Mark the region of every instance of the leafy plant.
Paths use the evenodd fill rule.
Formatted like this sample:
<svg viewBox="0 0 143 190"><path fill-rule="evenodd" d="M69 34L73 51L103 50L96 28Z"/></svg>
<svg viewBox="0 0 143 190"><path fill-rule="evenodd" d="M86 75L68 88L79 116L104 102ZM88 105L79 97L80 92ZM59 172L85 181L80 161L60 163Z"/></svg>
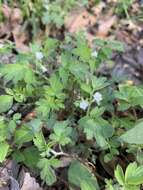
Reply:
<svg viewBox="0 0 143 190"><path fill-rule="evenodd" d="M134 162L128 165L126 169L125 174L124 173L121 167L118 165L115 171L115 175L116 179L121 186L126 190L132 189L133 190L139 190L140 188L140 186L143 182L143 166L137 166L137 164L138 163Z"/></svg>
<svg viewBox="0 0 143 190"><path fill-rule="evenodd" d="M121 15L124 14L125 14L128 19L130 19L129 10L129 9L134 1L135 0L119 0L119 2L118 2L116 10L117 14Z"/></svg>
<svg viewBox="0 0 143 190"><path fill-rule="evenodd" d="M44 182L49 186L56 184L59 180L71 189L81 188L83 190L97 190L106 185L104 182L98 183L96 176L102 178L96 169L96 163L104 165L112 163L116 160L121 160L120 156L125 152L127 158L129 153L141 164L130 163L126 170L125 174L119 165L115 171L116 183L114 179L106 182L107 189L118 189L122 188L131 189L138 189L142 183L142 161L141 157L142 149L142 119L138 119L137 109L142 109L142 102L143 86L127 85L126 81L118 84L114 80L98 75L99 66L103 62L110 61L113 50L121 53L124 49L120 42L95 39L94 48L90 48L82 32L73 37L68 35L62 43L56 39L48 38L40 45L36 43L30 44L31 51L27 53L18 53L14 64L5 64L1 63L0 68L0 116L0 162L2 163L9 157L23 164L31 170L35 170ZM10 50L3 47L3 53ZM132 171L132 166L136 172Z"/></svg>

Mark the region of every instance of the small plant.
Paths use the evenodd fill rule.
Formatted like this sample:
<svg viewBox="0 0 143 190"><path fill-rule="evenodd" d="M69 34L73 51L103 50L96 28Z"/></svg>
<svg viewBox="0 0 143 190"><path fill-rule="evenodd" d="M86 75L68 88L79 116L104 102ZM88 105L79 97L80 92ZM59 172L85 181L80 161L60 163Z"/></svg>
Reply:
<svg viewBox="0 0 143 190"><path fill-rule="evenodd" d="M116 13L120 15L121 17L123 14L128 18L126 19L130 19L129 10L129 9L134 1L135 0L119 0L117 4Z"/></svg>
<svg viewBox="0 0 143 190"><path fill-rule="evenodd" d="M128 165L126 169L125 174L124 174L123 170L120 165L117 166L115 170L115 177L118 183L113 185L113 182L109 181L107 181L107 188L110 190L118 189L131 190L140 190L140 187L143 182L143 166L137 166L137 164L138 163L134 162Z"/></svg>

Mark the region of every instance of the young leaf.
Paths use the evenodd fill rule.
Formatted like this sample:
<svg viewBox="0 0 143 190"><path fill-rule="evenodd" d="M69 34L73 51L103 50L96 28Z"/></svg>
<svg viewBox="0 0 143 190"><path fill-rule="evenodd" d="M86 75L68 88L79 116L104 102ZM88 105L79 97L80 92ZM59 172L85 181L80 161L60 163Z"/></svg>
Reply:
<svg viewBox="0 0 143 190"><path fill-rule="evenodd" d="M130 185L141 185L143 182L143 166L141 166L137 167L137 163L135 162L131 163L130 163L127 168L125 174L125 182Z"/></svg>
<svg viewBox="0 0 143 190"><path fill-rule="evenodd" d="M61 121L63 122L58 122L54 125L53 130L54 128L54 133L50 135L50 139L62 145L62 146L66 146L64 145L71 143L70 134L71 136L72 128L67 126L68 125L68 121Z"/></svg>
<svg viewBox="0 0 143 190"><path fill-rule="evenodd" d="M35 145L38 149L40 151L44 151L45 150L46 142L42 132L40 133L38 133L36 134L34 139L33 140L33 141Z"/></svg>
<svg viewBox="0 0 143 190"><path fill-rule="evenodd" d="M33 84L35 81L35 76L33 71L30 66L22 64L16 63L14 64L8 64L4 65L3 69L2 67L0 74L1 73L4 78L4 79L6 82L13 81L14 85L15 84L19 81L23 80L28 84Z"/></svg>
<svg viewBox="0 0 143 190"><path fill-rule="evenodd" d="M127 168L125 174L125 183L130 184L129 181L131 181L134 176L134 172L136 171L137 167L137 163L135 162L131 163L130 163Z"/></svg>
<svg viewBox="0 0 143 190"><path fill-rule="evenodd" d="M13 103L13 97L8 95L1 95L0 98L0 113L2 113L8 111L11 107Z"/></svg>
<svg viewBox="0 0 143 190"><path fill-rule="evenodd" d="M2 163L5 159L7 155L9 148L9 144L6 142L1 142L0 145L0 163Z"/></svg>
<svg viewBox="0 0 143 190"><path fill-rule="evenodd" d="M115 171L115 176L117 180L120 185L124 185L125 181L125 177L122 169L120 165L117 165L117 167Z"/></svg>
<svg viewBox="0 0 143 190"><path fill-rule="evenodd" d="M38 164L38 168L41 170L40 175L42 180L44 180L47 184L47 185L51 186L52 184L56 182L56 175L53 168L56 168L60 166L60 161L56 159L51 159L53 158L49 159L44 158L40 160Z"/></svg>

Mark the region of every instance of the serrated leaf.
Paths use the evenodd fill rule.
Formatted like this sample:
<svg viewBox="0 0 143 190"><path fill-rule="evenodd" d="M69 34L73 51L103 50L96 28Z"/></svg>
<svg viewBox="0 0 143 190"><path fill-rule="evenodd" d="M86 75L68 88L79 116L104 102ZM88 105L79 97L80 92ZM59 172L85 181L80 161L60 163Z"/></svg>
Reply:
<svg viewBox="0 0 143 190"><path fill-rule="evenodd" d="M8 124L7 126L3 120L1 120L0 123L0 142L2 142L7 138L8 130Z"/></svg>
<svg viewBox="0 0 143 190"><path fill-rule="evenodd" d="M5 159L7 155L9 148L9 144L6 142L1 142L0 145L0 162L2 163Z"/></svg>
<svg viewBox="0 0 143 190"><path fill-rule="evenodd" d="M86 135L87 139L91 139L95 138L96 140L96 142L101 148L106 149L108 147L107 138L111 137L113 135L114 129L110 126L109 126L108 122L102 119L103 118L98 118L98 121L91 119L87 117L83 117L85 118L80 119L79 123L80 125L80 127L82 127L84 132Z"/></svg>
<svg viewBox="0 0 143 190"><path fill-rule="evenodd" d="M99 90L103 88L104 88L110 84L108 83L106 78L105 77L101 77L97 78L95 75L93 78L92 76L92 86L95 91Z"/></svg>
<svg viewBox="0 0 143 190"><path fill-rule="evenodd" d="M88 68L89 70L88 65L81 63L74 63L70 65L69 68L70 72L78 79L82 79L81 80L85 79L85 77L88 73Z"/></svg>
<svg viewBox="0 0 143 190"><path fill-rule="evenodd" d="M41 129L41 125L42 123L40 119L34 119L29 122L28 123L28 124L30 127L33 133L34 134L35 134L39 133Z"/></svg>
<svg viewBox="0 0 143 190"><path fill-rule="evenodd" d="M13 103L13 97L8 95L1 95L0 98L0 113L2 113L8 111L11 107Z"/></svg>
<svg viewBox="0 0 143 190"><path fill-rule="evenodd" d="M40 175L42 180L44 180L47 184L47 185L51 186L52 184L56 182L56 176L53 168L56 168L60 166L60 161L56 159L51 159L53 158L49 159L44 158L40 160L38 164L38 168L42 169L41 170Z"/></svg>
<svg viewBox="0 0 143 190"><path fill-rule="evenodd" d="M19 81L24 80L27 84L31 84L35 82L35 76L33 71L28 65L18 64L20 63L17 63L13 64L8 64L4 65L4 66L1 70L0 72L4 78L4 79L6 82L13 81L14 85L15 84Z"/></svg>
<svg viewBox="0 0 143 190"><path fill-rule="evenodd" d="M62 145L62 146L66 146L64 145L71 143L70 134L71 136L72 128L67 126L68 125L68 121L62 121L60 122L56 122L53 128L54 132L55 133L51 134L49 138L55 142L56 142Z"/></svg>
<svg viewBox="0 0 143 190"><path fill-rule="evenodd" d="M99 117L104 113L105 109L104 107L99 107L101 108L97 107L95 108L93 108L90 113L90 116L93 118L98 118Z"/></svg>
<svg viewBox="0 0 143 190"><path fill-rule="evenodd" d="M33 140L34 144L38 149L40 151L44 151L46 144L46 142L42 132L37 134L36 134Z"/></svg>

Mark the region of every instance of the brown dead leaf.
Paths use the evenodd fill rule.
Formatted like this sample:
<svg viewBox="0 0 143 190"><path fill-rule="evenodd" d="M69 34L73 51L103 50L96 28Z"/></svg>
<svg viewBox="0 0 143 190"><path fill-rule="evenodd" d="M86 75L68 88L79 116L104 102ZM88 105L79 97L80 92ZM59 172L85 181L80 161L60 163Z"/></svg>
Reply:
<svg viewBox="0 0 143 190"><path fill-rule="evenodd" d="M124 42L128 44L137 44L138 43L138 39L137 39L132 35L126 31L118 31L117 30L116 35L117 40Z"/></svg>
<svg viewBox="0 0 143 190"><path fill-rule="evenodd" d="M3 37L6 39L8 39L11 34L11 28L8 22L4 23L0 23L0 38Z"/></svg>
<svg viewBox="0 0 143 190"><path fill-rule="evenodd" d="M95 38L96 37L92 34L88 32L86 35L86 37L88 41L89 46L92 47L93 44L92 43Z"/></svg>
<svg viewBox="0 0 143 190"><path fill-rule="evenodd" d="M6 4L3 4L2 8L2 12L5 18L9 19L11 15L12 10L11 10L10 6L9 8Z"/></svg>
<svg viewBox="0 0 143 190"><path fill-rule="evenodd" d="M16 24L21 24L23 20L22 11L18 8L13 8L13 9L9 7L5 4L2 6L2 12L5 18L8 19L9 19L10 23L12 26Z"/></svg>
<svg viewBox="0 0 143 190"><path fill-rule="evenodd" d="M69 15L67 17L65 22L65 26L69 32L73 33L80 32L78 31L85 29L88 25L88 27L91 26L96 23L96 17L89 13L88 12L87 10L83 9L82 10L78 10L77 12L77 10L73 12Z"/></svg>
<svg viewBox="0 0 143 190"><path fill-rule="evenodd" d="M105 21L101 21L101 22L99 26L98 30L96 34L98 37L102 37L103 38L107 37L111 28L117 21L117 17L116 16L112 16L110 17Z"/></svg>
<svg viewBox="0 0 143 190"><path fill-rule="evenodd" d="M6 19L5 22L0 24L0 37L7 39L12 36L14 39L15 45L16 43L16 48L21 51L29 51L29 49L25 44L26 40L27 42L28 37L27 33L22 30L22 26L23 18L21 10L18 8L13 8L13 9L4 4L2 7L2 11Z"/></svg>
<svg viewBox="0 0 143 190"><path fill-rule="evenodd" d="M12 26L18 25L22 23L23 19L22 13L20 9L16 8L15 7L12 11L11 16L11 20L10 18Z"/></svg>
<svg viewBox="0 0 143 190"><path fill-rule="evenodd" d="M26 172L24 177L24 181L22 186L21 189L22 190L42 190L42 188L40 188L39 184L38 184L33 176L32 178L28 172Z"/></svg>
<svg viewBox="0 0 143 190"><path fill-rule="evenodd" d="M17 49L21 51L25 51L23 52L29 51L29 47L26 45L25 44L26 41L28 37L27 36L26 32L22 31L21 26L22 25L16 25L18 26L14 28L12 32L13 36L16 46Z"/></svg>

